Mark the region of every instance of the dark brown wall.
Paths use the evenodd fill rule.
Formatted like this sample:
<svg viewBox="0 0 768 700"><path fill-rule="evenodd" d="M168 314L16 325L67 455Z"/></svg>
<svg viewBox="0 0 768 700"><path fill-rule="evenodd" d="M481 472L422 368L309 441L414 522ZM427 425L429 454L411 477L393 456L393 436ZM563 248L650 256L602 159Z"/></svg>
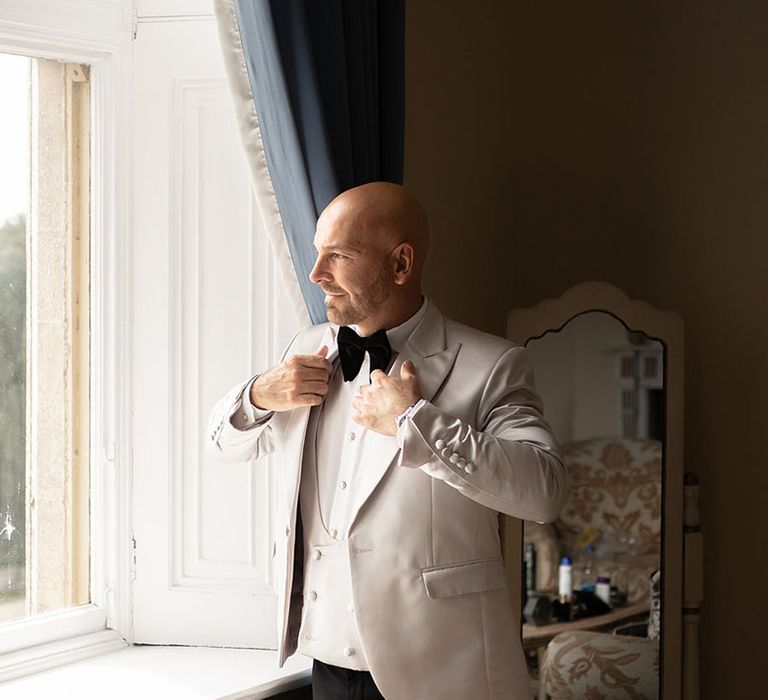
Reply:
<svg viewBox="0 0 768 700"><path fill-rule="evenodd" d="M559 295L574 283L595 278L616 284L631 297L680 312L686 324L686 468L699 474L702 485L702 514L705 537L705 602L701 646L703 697L750 697L754 670L767 649L768 610L761 600L768 548L768 461L765 457L768 428L768 164L768 3L648 3L597 1L587 3L496 0L432 2L409 0L407 10L406 183L427 206L434 228L425 288L447 315L502 335L507 311Z"/></svg>

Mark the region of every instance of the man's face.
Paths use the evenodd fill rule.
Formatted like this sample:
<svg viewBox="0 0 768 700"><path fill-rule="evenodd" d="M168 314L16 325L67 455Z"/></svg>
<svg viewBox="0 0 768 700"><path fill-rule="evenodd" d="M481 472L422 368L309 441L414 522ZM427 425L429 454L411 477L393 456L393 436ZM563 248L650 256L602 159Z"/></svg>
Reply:
<svg viewBox="0 0 768 700"><path fill-rule="evenodd" d="M360 235L351 218L341 215L322 216L317 227L314 244L318 257L309 277L312 282L319 284L326 295L325 300L329 320L339 325L359 324L376 313L389 296L393 287L388 264L388 254L371 241L370 236Z"/></svg>

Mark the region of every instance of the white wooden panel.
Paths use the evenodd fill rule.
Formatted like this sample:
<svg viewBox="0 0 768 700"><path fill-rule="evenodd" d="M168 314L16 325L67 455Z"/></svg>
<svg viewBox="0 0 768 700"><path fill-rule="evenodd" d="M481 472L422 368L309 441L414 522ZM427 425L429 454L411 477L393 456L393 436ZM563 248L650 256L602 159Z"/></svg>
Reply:
<svg viewBox="0 0 768 700"><path fill-rule="evenodd" d="M42 46L51 41L59 45L66 37L72 44L84 48L104 48L118 46L130 40L132 29L132 0L2 0L0 19L0 38L13 35L19 36L25 33Z"/></svg>
<svg viewBox="0 0 768 700"><path fill-rule="evenodd" d="M180 263L172 275L175 297L172 302L171 333L174 384L169 391L173 400L171 433L177 441L173 462L171 492L174 528L171 546L174 567L172 582L174 588L197 588L204 578L212 589L273 592L269 584L271 559L269 470L262 465L232 470L205 457L201 445L210 408L224 387L232 385L268 361L264 340L275 333L268 322L266 298L258 298L253 283L266 272L268 259L254 257L253 236L263 235L250 209L249 183L240 166L242 158L234 130L229 94L219 79L173 77L173 144L170 169L172 186L171 205L172 260Z"/></svg>
<svg viewBox="0 0 768 700"><path fill-rule="evenodd" d="M136 577L134 593L134 634L136 643L168 643L275 648L275 594L271 581L271 512L273 500L270 463L228 464L212 461L203 450L204 431L212 405L231 387L274 362L296 328L296 319L278 312L282 301L271 264L271 256L252 198L249 178L222 66L215 24L213 19L141 23L135 44L134 370L134 507L136 550Z"/></svg>
<svg viewBox="0 0 768 700"><path fill-rule="evenodd" d="M206 15L213 15L214 11L213 6L213 0L136 0L136 11L140 20L144 18L161 18Z"/></svg>

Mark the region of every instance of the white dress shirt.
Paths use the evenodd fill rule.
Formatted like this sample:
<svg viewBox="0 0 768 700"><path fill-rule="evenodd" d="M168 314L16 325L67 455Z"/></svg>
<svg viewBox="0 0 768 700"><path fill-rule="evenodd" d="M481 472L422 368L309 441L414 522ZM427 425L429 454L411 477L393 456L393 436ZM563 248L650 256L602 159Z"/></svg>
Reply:
<svg viewBox="0 0 768 700"><path fill-rule="evenodd" d="M362 384L369 384L370 358L367 351L356 379L344 382L338 355L334 360L328 391L322 404L311 408L304 449L300 499L304 537L304 604L299 640L299 652L333 665L362 670L369 670L362 650L352 600L350 573L346 541L353 516L359 505L369 431L352 419L352 399ZM274 412L256 408L250 401L251 386L257 375L243 389L241 409L230 418L236 428L243 430L268 420ZM427 310L430 301L425 296L419 310L399 326L385 331L393 351L387 370L391 368L399 352ZM403 446L403 430L399 429L395 438ZM415 413L421 405L420 401L410 413ZM356 325L350 325L355 332L360 332Z"/></svg>

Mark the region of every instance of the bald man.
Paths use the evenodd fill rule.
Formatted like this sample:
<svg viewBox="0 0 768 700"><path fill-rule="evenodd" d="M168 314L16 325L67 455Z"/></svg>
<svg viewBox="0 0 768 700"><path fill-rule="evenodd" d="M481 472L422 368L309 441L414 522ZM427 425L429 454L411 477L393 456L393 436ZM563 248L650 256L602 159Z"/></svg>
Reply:
<svg viewBox="0 0 768 700"><path fill-rule="evenodd" d="M278 364L237 385L213 407L208 428L208 451L222 461L242 462L276 451L279 476L274 571L280 593L278 629L279 665L297 650L313 659L313 697L317 700L348 698L475 700L486 698L530 698L528 676L504 575L498 531L498 512L543 523L555 519L566 496L566 473L534 387L533 370L525 348L446 318L420 289L429 240L427 216L413 195L396 184L372 183L346 191L331 202L319 218L314 239L317 259L309 278L323 289L329 322L304 329L292 339Z"/></svg>

